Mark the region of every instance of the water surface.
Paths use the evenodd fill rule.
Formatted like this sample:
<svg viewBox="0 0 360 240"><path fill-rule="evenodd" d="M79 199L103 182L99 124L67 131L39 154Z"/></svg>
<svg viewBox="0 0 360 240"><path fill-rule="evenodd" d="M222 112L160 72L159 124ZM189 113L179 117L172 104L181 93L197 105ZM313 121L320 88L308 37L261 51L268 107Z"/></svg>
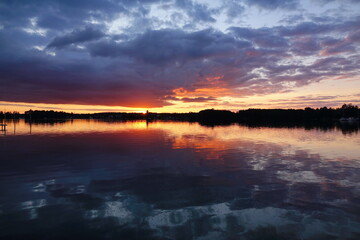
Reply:
<svg viewBox="0 0 360 240"><path fill-rule="evenodd" d="M8 131L0 137L0 237L6 239L67 239L71 238L88 239L360 239L360 135L356 132L345 132L338 128L328 130L296 128L251 128L239 125L208 127L186 122L109 122L90 120L74 120L61 122L30 124L21 121L8 123Z"/></svg>

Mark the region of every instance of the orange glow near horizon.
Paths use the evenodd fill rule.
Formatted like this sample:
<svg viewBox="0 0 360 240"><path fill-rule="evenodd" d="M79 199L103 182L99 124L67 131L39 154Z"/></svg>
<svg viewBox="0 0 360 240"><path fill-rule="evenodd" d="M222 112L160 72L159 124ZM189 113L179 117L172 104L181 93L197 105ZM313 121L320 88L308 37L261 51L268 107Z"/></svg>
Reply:
<svg viewBox="0 0 360 240"><path fill-rule="evenodd" d="M242 96L234 97L234 90L220 86L219 87L213 86L209 88L200 88L190 91L182 88L174 89L173 93L178 100L169 100L170 105L152 108L140 107L139 108L118 106L85 105L65 104L29 103L21 102L12 102L0 101L0 111L15 111L22 112L30 110L49 110L79 113L116 112L130 112L145 113L147 110L151 112L180 112L197 112L204 109L214 108L215 109L225 109L235 111L251 108L290 108L321 107L325 106L330 107L339 107L345 103L352 103L355 105L360 105L360 81L355 78L339 81L335 79L315 83L298 88L286 93L277 93L262 95ZM204 98L209 97L213 97L217 99L201 102L183 102L180 98L197 98L200 97ZM212 81L219 81L223 76L216 76L210 79ZM340 96L339 92L347 93Z"/></svg>

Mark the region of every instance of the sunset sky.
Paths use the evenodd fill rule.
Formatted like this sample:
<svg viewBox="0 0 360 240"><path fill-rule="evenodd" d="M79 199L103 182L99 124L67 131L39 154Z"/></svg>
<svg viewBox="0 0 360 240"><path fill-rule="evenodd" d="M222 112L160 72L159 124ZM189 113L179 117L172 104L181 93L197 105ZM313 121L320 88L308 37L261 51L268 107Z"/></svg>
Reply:
<svg viewBox="0 0 360 240"><path fill-rule="evenodd" d="M360 0L135 0L0 0L0 111L24 111L30 109L49 109L74 112L123 111L181 112L197 111L208 108L236 110L251 108L274 108L337 107L345 103L360 105Z"/></svg>

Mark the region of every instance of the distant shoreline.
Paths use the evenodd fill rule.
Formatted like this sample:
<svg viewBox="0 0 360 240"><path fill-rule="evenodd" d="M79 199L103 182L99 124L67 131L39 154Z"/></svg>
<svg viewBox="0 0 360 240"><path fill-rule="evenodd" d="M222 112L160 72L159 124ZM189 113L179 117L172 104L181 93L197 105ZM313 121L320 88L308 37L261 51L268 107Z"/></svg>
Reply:
<svg viewBox="0 0 360 240"><path fill-rule="evenodd" d="M166 120L196 122L205 125L225 125L235 123L240 123L248 125L287 125L320 124L336 122L347 124L359 124L359 120L360 111L359 107L351 104L345 104L340 108L329 108L325 107L321 108L289 109L255 109L241 110L237 112L233 112L226 110L207 109L196 113L191 112L187 113L155 113L151 112L141 113L120 113L116 112L98 113L92 113L80 114L56 111L34 110L29 110L22 114L15 112L0 112L0 118L3 122L6 119L24 119L28 121L64 120L71 119L92 119L120 121L125 120L145 120L149 121Z"/></svg>

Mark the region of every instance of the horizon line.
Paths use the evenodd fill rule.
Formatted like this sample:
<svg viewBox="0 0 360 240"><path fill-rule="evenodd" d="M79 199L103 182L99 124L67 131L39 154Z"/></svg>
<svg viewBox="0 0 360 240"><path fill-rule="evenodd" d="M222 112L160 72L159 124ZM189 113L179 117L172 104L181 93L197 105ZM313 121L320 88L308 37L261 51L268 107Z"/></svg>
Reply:
<svg viewBox="0 0 360 240"><path fill-rule="evenodd" d="M338 107L329 107L325 106L321 107L309 107L309 106L301 108L253 108L241 109L234 111L226 109L222 109L208 108L197 111L191 112L193 111L185 112L152 112L148 110L144 111L144 110L135 111L131 112L117 111L92 112L81 113L71 112L65 110L51 109L42 110L36 109L34 110L30 109L26 111L22 112L16 111L10 111L6 110L4 111L0 111L1 114L7 113L12 114L26 114L26 112L31 111L41 111L45 112L48 111L61 112L71 114L77 114L81 115L92 114L106 114L104 113L111 114L118 114L122 113L131 114L144 114L148 113L165 114L181 114L198 113L205 110L227 111L235 113L240 111L255 110L305 110L308 108L316 110L316 109L320 109L324 108L329 109L341 109L341 107L345 105L348 106L352 106L356 108L360 109L357 105L350 103L345 103Z"/></svg>

